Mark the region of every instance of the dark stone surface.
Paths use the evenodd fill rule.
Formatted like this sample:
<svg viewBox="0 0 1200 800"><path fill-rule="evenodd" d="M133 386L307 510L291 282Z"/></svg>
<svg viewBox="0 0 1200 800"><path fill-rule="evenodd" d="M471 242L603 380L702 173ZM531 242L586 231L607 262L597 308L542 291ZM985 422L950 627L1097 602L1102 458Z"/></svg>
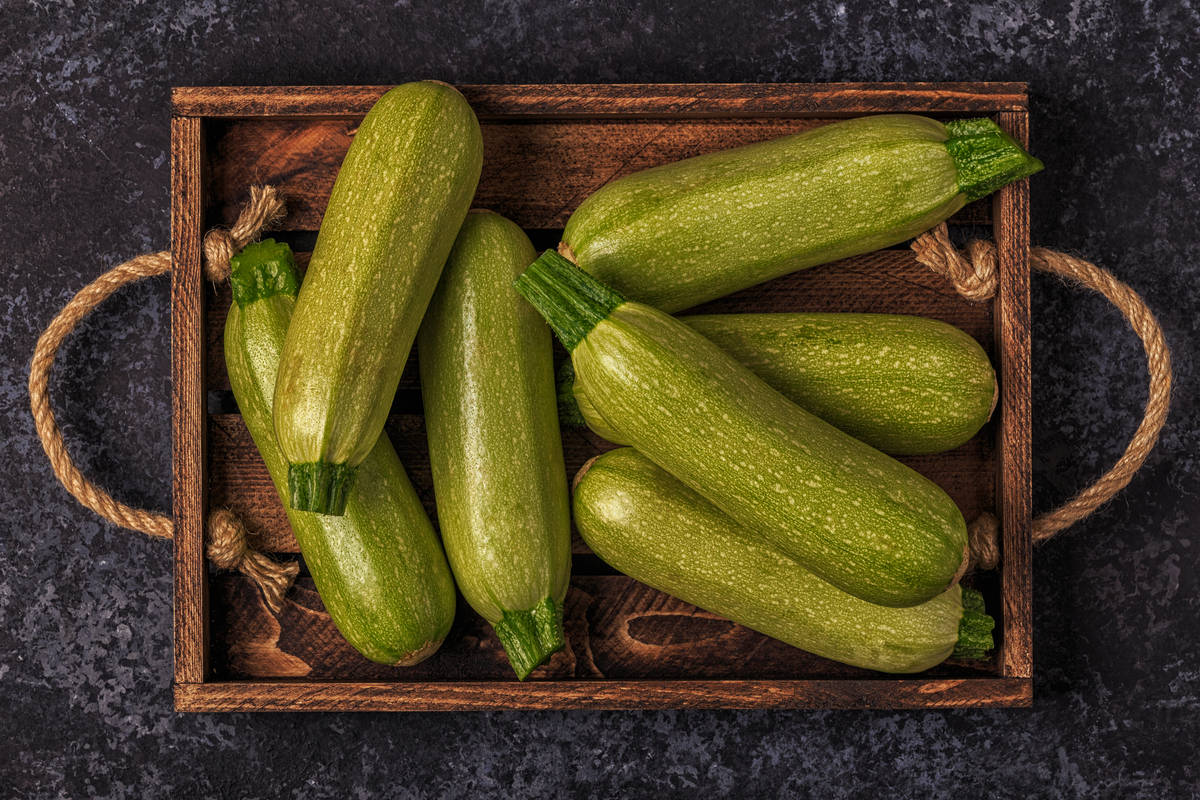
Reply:
<svg viewBox="0 0 1200 800"><path fill-rule="evenodd" d="M5 278L0 298L0 428L7 455L0 506L0 796L149 796L487 796L1009 796L1188 797L1200 791L1195 742L1200 738L1200 600L1197 593L1198 449L1194 343L1200 300L1198 89L1200 13L1187 2L877 3L866 0L804 4L726 3L704 11L667 4L490 2L472 10L439 3L354 4L342 2L31 3L0 0L0 212ZM1093 258L1133 284L1158 312L1176 353L1175 411L1158 450L1122 497L1091 519L1038 551L1036 559L1036 705L1033 710L944 713L518 713L377 715L177 715L171 709L171 587L168 545L100 523L59 488L33 434L24 382L36 334L71 294L106 267L168 242L168 90L174 84L388 83L429 76L460 82L884 80L997 79L1032 83L1034 150L1048 166L1033 182L1034 241ZM170 504L168 309L165 279L124 290L82 326L64 349L53 393L81 468L126 500L165 510ZM1085 484L1115 459L1134 426L1145 395L1141 351L1117 314L1102 301L1042 277L1034 279L1035 503L1043 511Z"/></svg>

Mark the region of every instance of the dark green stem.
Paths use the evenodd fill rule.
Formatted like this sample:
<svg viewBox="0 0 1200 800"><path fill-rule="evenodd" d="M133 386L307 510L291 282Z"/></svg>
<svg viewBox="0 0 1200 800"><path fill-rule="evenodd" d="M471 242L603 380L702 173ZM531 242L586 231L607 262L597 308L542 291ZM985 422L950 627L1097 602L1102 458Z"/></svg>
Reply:
<svg viewBox="0 0 1200 800"><path fill-rule="evenodd" d="M963 615L960 621L958 641L952 656L961 659L985 659L994 645L992 631L995 625L994 619L986 613L983 597L978 591L964 587L962 591Z"/></svg>
<svg viewBox="0 0 1200 800"><path fill-rule="evenodd" d="M561 605L548 597L530 611L505 611L500 621L493 626L499 639L519 680L523 680L537 667L565 645Z"/></svg>
<svg viewBox="0 0 1200 800"><path fill-rule="evenodd" d="M285 243L277 243L271 238L247 246L230 259L231 272L230 279L233 299L241 309L256 301L281 294L296 296L298 289L297 268L291 248Z"/></svg>
<svg viewBox="0 0 1200 800"><path fill-rule="evenodd" d="M949 136L945 144L956 166L959 189L972 201L983 197L1010 183L1036 173L1043 168L1042 162L1028 153L1018 142L987 118L947 121L946 126Z"/></svg>
<svg viewBox="0 0 1200 800"><path fill-rule="evenodd" d="M553 250L547 250L514 281L515 289L540 312L570 353L594 327L625 301L623 297L576 266Z"/></svg>
<svg viewBox="0 0 1200 800"><path fill-rule="evenodd" d="M293 510L310 512L333 516L343 516L347 498L353 481L355 469L343 463L336 464L323 461L289 464L288 475L289 501Z"/></svg>
<svg viewBox="0 0 1200 800"><path fill-rule="evenodd" d="M556 377L556 389L558 409L558 417L560 424L572 427L585 427L586 423L574 393L574 368L571 359L565 359L559 368Z"/></svg>

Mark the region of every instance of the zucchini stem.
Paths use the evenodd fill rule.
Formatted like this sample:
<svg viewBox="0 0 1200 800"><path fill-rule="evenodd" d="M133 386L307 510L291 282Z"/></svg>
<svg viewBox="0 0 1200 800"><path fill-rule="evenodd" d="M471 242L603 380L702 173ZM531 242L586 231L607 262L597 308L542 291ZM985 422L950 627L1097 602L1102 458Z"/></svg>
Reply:
<svg viewBox="0 0 1200 800"><path fill-rule="evenodd" d="M960 621L958 641L953 652L953 657L961 659L976 660L985 659L994 645L992 633L995 623L993 618L986 613L983 597L978 591L963 587L962 592L963 615Z"/></svg>
<svg viewBox="0 0 1200 800"><path fill-rule="evenodd" d="M553 250L547 250L514 280L514 288L534 306L547 321L569 353L587 336L594 327L625 301L624 297L606 286Z"/></svg>
<svg viewBox="0 0 1200 800"><path fill-rule="evenodd" d="M492 625L519 680L523 680L537 667L565 645L561 604L548 597L530 611L505 611L500 621Z"/></svg>
<svg viewBox="0 0 1200 800"><path fill-rule="evenodd" d="M1014 139L991 120L986 118L948 121L945 126L950 135L945 144L956 166L959 189L967 196L968 201L977 200L1012 182L1028 177L1044 168L1042 162L1030 154Z"/></svg>
<svg viewBox="0 0 1200 800"><path fill-rule="evenodd" d="M285 243L269 239L248 245L230 259L230 283L234 301L242 309L254 302L281 294L296 297L298 290L297 268L291 248Z"/></svg>
<svg viewBox="0 0 1200 800"><path fill-rule="evenodd" d="M288 477L289 501L293 510L342 517L356 469L344 463L334 463L319 461L294 464L289 464Z"/></svg>

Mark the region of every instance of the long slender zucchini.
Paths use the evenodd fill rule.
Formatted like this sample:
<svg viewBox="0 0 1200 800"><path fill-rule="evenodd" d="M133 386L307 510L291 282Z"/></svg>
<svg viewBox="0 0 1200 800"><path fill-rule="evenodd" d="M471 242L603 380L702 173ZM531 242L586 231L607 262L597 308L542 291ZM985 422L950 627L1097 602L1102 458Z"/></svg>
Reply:
<svg viewBox="0 0 1200 800"><path fill-rule="evenodd" d="M974 338L953 326L937 320L907 315L830 313L767 313L684 316L679 318L798 405L854 437L885 452L896 454L936 453L959 446L974 436L989 418L995 402L997 383L987 354ZM585 424L612 441L616 433L607 429L586 398L586 388L576 380L567 360L559 377L560 418L569 423Z"/></svg>
<svg viewBox="0 0 1200 800"><path fill-rule="evenodd" d="M950 217L966 203L1039 170L1043 165L987 118L941 122L913 115L883 115L846 120L786 137L676 162L623 177L601 188L581 204L566 224L561 250L590 273L625 296L671 313L790 272L902 242Z"/></svg>
<svg viewBox="0 0 1200 800"><path fill-rule="evenodd" d="M512 281L537 255L521 228L496 214L471 212L460 231L418 336L419 363L427 432L441 532L457 584L470 605L492 624L520 679L564 645L562 607L570 574L570 527L569 502L555 404L551 333L541 318L512 288Z"/></svg>
<svg viewBox="0 0 1200 800"><path fill-rule="evenodd" d="M835 588L769 546L632 448L619 448L596 458L577 476L573 502L574 518L582 537L599 557L634 579L782 641L833 660L884 672L909 673L928 669L950 656L981 659L992 645L993 620L983 612L982 596L956 585L927 602L907 608L890 608L869 603Z"/></svg>
<svg viewBox="0 0 1200 800"><path fill-rule="evenodd" d="M355 469L369 453L381 431L411 347L445 261L470 204L481 172L482 148L479 124L463 96L448 85L430 82L404 84L387 92L373 107L359 127L337 177L287 335L275 394L274 419L279 443L288 461L289 504L293 509L340 515Z"/></svg>
<svg viewBox="0 0 1200 800"><path fill-rule="evenodd" d="M517 289L543 314L562 341L594 407L609 429L719 508L830 583L865 600L894 607L923 603L954 585L965 566L967 535L961 512L940 488L914 471L796 406L699 333L657 309L624 299L553 251L547 251L517 279Z"/></svg>
<svg viewBox="0 0 1200 800"><path fill-rule="evenodd" d="M455 614L456 595L450 572L434 529L386 434L381 434L359 468L359 477L347 495L344 515L336 517L287 509L287 462L276 440L271 417L272 400L286 331L293 315L297 284L290 248L269 240L249 246L232 259L233 302L224 329L224 352L229 379L241 413L284 504L293 531L322 600L340 632L361 653L374 661L403 666L417 663L435 652L448 632Z"/></svg>

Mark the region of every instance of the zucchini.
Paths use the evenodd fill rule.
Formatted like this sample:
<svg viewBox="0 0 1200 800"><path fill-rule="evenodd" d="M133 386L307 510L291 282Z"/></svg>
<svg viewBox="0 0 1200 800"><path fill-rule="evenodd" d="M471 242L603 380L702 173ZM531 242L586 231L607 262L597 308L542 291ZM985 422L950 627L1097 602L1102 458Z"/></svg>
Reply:
<svg viewBox="0 0 1200 800"><path fill-rule="evenodd" d="M537 255L520 227L497 214L471 212L462 226L418 336L418 361L440 529L455 579L467 602L493 626L520 679L564 645L562 609L570 574L570 509L555 402L551 333L541 318L512 288L512 281Z"/></svg>
<svg viewBox="0 0 1200 800"><path fill-rule="evenodd" d="M573 502L574 517L581 536L601 559L638 581L796 647L839 662L890 673L913 673L932 667L949 657L982 658L992 646L993 621L983 610L982 596L957 584L925 603L907 608L890 608L866 602L832 586L769 546L704 499L630 447L604 453L585 466L576 480Z"/></svg>
<svg viewBox="0 0 1200 800"><path fill-rule="evenodd" d="M930 454L952 449L972 438L989 418L994 407L997 388L995 374L985 351L970 335L947 323L918 316L838 313L763 313L684 316L679 319L714 343L793 402L850 435L882 451L895 454ZM559 375L560 418L575 424L586 424L611 442L616 433L607 429L588 401L567 360Z"/></svg>
<svg viewBox="0 0 1200 800"><path fill-rule="evenodd" d="M1043 165L988 119L956 120L944 123L914 115L880 115L846 120L782 138L688 159L625 176L597 190L578 207L566 225L560 250L587 271L625 296L672 313L790 272L900 243L943 221L969 202L1041 169Z"/></svg>
<svg viewBox="0 0 1200 800"><path fill-rule="evenodd" d="M914 471L796 406L703 336L662 311L623 298L553 251L547 251L518 278L517 289L543 314L566 347L590 401L609 429L726 513L828 582L865 600L893 607L924 603L953 585L966 567L967 531L960 510L939 487Z"/></svg>
<svg viewBox="0 0 1200 800"><path fill-rule="evenodd" d="M417 663L435 652L448 632L455 614L456 595L450 572L434 529L386 434L381 434L358 470L360 476L347 495L344 515L335 517L287 509L287 462L276 440L271 415L273 395L287 328L293 314L297 284L291 249L270 239L249 246L231 260L231 282L234 299L224 329L224 352L230 383L242 416L276 486L301 551L321 597L336 626L349 643L371 660L403 667Z"/></svg>
<svg viewBox="0 0 1200 800"><path fill-rule="evenodd" d="M293 509L340 515L356 468L374 446L383 426L416 333L456 234L466 214L480 175L483 150L478 122L463 96L447 85L430 81L402 85L385 93L361 123L337 176L287 336L275 393L274 420L279 443L288 462L289 505Z"/></svg>

